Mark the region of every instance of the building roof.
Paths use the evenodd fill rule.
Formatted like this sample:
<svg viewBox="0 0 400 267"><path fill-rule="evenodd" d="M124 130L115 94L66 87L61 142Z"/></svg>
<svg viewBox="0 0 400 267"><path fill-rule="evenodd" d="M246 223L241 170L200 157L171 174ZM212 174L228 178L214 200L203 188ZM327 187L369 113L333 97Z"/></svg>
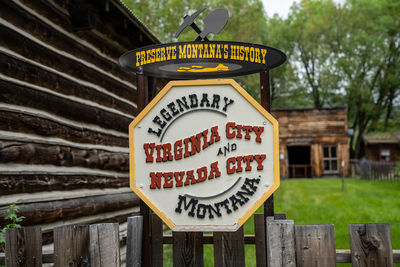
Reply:
<svg viewBox="0 0 400 267"><path fill-rule="evenodd" d="M400 131L396 132L375 132L364 135L363 139L366 144L400 144Z"/></svg>
<svg viewBox="0 0 400 267"><path fill-rule="evenodd" d="M112 3L124 13L138 28L142 30L144 34L156 44L160 44L161 42L150 30L137 16L135 16L131 9L121 0L113 0Z"/></svg>

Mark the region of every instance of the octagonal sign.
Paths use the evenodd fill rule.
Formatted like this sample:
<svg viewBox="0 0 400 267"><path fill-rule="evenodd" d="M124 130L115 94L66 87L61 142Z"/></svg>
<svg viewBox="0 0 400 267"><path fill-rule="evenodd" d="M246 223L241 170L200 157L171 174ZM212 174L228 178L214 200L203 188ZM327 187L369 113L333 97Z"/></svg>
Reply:
<svg viewBox="0 0 400 267"><path fill-rule="evenodd" d="M243 89L233 79L217 80L173 81L167 84L156 97L135 119L129 127L130 159L130 185L134 192L174 231L236 231L279 186L279 142L277 121L266 111Z"/></svg>

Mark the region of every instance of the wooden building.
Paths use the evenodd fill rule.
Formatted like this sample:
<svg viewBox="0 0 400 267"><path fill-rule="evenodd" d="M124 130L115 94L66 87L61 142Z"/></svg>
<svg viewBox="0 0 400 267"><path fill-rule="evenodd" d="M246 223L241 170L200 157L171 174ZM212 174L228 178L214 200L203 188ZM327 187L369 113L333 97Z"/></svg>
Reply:
<svg viewBox="0 0 400 267"><path fill-rule="evenodd" d="M349 159L347 121L347 110L344 108L324 108L322 109L287 109L273 110L272 112L279 123L280 145L280 170L282 178L335 176L348 175L349 171Z"/></svg>
<svg viewBox="0 0 400 267"><path fill-rule="evenodd" d="M394 133L386 132L379 132L371 133L364 135L362 142L363 143L362 148L362 154L365 158L373 161L390 162L396 162L400 160L400 131L398 132L392 132Z"/></svg>
<svg viewBox="0 0 400 267"><path fill-rule="evenodd" d="M10 204L20 205L20 215L26 216L21 225L41 225L45 242L51 242L52 228L66 224L92 223L109 221L123 222L138 209L139 198L129 189L128 162L128 125L133 119L137 109L136 77L119 66L118 59L124 52L138 47L159 43L158 39L141 23L120 0L42 0L38 1L22 0L0 1L0 54L1 58L0 91L0 227L5 224L5 211ZM156 87L154 80L149 79L149 86L154 93Z"/></svg>

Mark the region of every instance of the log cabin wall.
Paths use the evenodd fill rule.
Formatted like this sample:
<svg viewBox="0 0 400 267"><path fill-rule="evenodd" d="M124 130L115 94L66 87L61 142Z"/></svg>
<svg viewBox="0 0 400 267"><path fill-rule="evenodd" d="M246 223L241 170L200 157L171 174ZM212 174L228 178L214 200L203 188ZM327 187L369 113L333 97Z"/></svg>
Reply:
<svg viewBox="0 0 400 267"><path fill-rule="evenodd" d="M90 223L106 221L125 222L127 217L138 209L139 198L129 189L128 162L128 125L134 118L137 106L136 77L119 66L118 59L125 51L160 42L119 0L8 0L0 2L0 55L1 59L0 90L0 226L5 224L5 209L14 202L20 206L20 214L26 217L22 225L41 225L44 233L51 233L53 228L65 224Z"/></svg>
<svg viewBox="0 0 400 267"><path fill-rule="evenodd" d="M343 108L324 108L322 109L287 109L273 110L272 112L279 123L280 145L280 172L282 178L295 177L316 177L336 175L349 175L349 157L347 129L347 109Z"/></svg>

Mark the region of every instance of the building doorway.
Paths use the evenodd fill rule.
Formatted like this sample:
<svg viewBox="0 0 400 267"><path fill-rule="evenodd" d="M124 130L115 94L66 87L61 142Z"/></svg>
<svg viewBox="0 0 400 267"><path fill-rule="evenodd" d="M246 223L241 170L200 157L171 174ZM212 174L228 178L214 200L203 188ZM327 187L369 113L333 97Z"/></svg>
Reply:
<svg viewBox="0 0 400 267"><path fill-rule="evenodd" d="M287 147L288 151L289 173L289 178L307 178L311 177L312 173L311 172L311 151L310 146L289 146Z"/></svg>

